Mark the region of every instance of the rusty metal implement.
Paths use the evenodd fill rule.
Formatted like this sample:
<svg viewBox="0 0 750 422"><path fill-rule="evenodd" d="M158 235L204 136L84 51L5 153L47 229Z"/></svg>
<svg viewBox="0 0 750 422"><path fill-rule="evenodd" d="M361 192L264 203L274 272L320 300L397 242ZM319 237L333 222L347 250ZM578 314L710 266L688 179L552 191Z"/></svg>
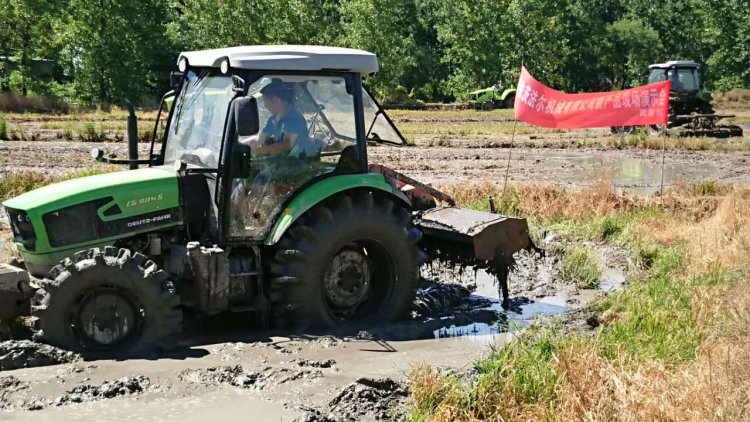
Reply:
<svg viewBox="0 0 750 422"><path fill-rule="evenodd" d="M503 299L503 305L507 307L508 299L508 287L507 282L508 274L514 263L513 255L522 249L537 250L529 235L528 225L525 219L506 216L485 212L454 207L439 207L421 212L415 220L415 224L423 233L422 245L430 257L465 266L474 266L486 269L497 276Z"/></svg>

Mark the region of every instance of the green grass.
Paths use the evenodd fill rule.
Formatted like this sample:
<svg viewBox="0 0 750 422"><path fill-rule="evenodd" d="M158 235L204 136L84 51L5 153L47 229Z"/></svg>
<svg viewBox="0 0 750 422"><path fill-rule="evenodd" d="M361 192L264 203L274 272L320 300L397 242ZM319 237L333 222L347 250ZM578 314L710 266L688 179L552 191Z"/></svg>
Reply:
<svg viewBox="0 0 750 422"><path fill-rule="evenodd" d="M51 130L63 130L80 131L92 125L97 131L113 130L118 131L123 131L127 129L127 123L124 121L117 121L111 120L113 121L94 122L96 121L49 121L40 123L39 128Z"/></svg>
<svg viewBox="0 0 750 422"><path fill-rule="evenodd" d="M581 247L565 248L562 254L560 276L566 282L575 284L578 288L591 289L598 287L603 274L603 272L596 259L592 257L590 252L587 248Z"/></svg>
<svg viewBox="0 0 750 422"><path fill-rule="evenodd" d="M4 115L0 114L0 140L8 140L7 126L6 119Z"/></svg>

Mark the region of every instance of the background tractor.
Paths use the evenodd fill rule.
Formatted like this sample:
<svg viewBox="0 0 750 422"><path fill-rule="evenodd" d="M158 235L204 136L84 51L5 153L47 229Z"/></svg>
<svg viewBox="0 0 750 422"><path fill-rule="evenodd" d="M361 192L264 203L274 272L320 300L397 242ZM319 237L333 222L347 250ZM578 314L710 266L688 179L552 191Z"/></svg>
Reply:
<svg viewBox="0 0 750 422"><path fill-rule="evenodd" d="M723 138L733 136L743 136L742 128L736 125L725 125L716 123L723 118L736 117L732 115L720 115L715 113L712 94L702 89L700 65L693 61L670 61L665 63L649 65L648 84L669 80L671 85L667 125L655 125L651 127L652 130L661 134L672 129L675 134L681 136L706 136ZM636 128L632 126L617 126L611 128L612 134L633 133Z"/></svg>
<svg viewBox="0 0 750 422"><path fill-rule="evenodd" d="M0 265L0 318L7 320L31 314L38 339L63 348L91 354L128 354L170 347L179 335L184 311L202 314L236 312L253 314L258 324L291 327L328 327L347 322L387 322L408 316L416 293L419 265L432 260L483 267L497 275L503 296L507 302L507 277L516 250L533 248L525 219L456 208L451 197L385 167L368 163L367 143L403 145L405 141L375 99L362 87L362 78L379 70L376 55L359 50L306 46L249 46L181 53L171 80L174 89L163 97L148 158L138 157L135 114L128 119L129 159L116 159L95 148L91 155L100 161L131 166L130 170L74 179L41 188L5 201L19 257L11 264ZM305 134L290 136L283 115L270 115L281 97L304 117ZM272 153L288 142L295 146L288 151Z"/></svg>
<svg viewBox="0 0 750 422"><path fill-rule="evenodd" d="M657 127L653 129L662 130L674 128L680 136L706 136L719 137L742 136L742 129L735 125L721 125L716 123L721 119L735 116L716 114L713 104L713 96L702 88L701 79L700 65L693 61L670 61L665 63L649 65L649 83L671 80L671 85L668 122L667 128Z"/></svg>
<svg viewBox="0 0 750 422"><path fill-rule="evenodd" d="M506 88L499 83L491 87L474 91L467 94L470 103L474 108L488 111L499 108L503 108L512 109L514 106L515 94L516 90L513 88Z"/></svg>

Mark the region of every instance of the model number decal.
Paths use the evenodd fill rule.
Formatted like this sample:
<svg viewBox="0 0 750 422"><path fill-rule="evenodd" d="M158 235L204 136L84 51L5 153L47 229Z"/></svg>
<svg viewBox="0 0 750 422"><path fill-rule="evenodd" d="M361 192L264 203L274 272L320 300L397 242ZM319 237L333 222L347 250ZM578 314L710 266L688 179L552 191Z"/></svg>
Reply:
<svg viewBox="0 0 750 422"><path fill-rule="evenodd" d="M159 201L163 200L163 194L157 194L159 195L150 196L138 199L133 200L129 200L126 204L126 207L131 207L139 205L143 205L152 202Z"/></svg>
<svg viewBox="0 0 750 422"><path fill-rule="evenodd" d="M127 223L127 227L136 227L147 224L155 223L172 219L172 213L146 218L141 219L133 221Z"/></svg>

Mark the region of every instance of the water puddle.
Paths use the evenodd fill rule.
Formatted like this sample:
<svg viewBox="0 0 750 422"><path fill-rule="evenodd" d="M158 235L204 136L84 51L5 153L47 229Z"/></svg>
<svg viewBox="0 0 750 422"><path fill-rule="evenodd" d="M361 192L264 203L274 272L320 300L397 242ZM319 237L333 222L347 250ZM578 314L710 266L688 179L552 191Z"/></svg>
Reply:
<svg viewBox="0 0 750 422"><path fill-rule="evenodd" d="M626 280L626 274L620 269L607 266L607 261L602 254L592 249L603 270L603 275L598 289L564 291L532 300L522 296L512 297L510 309L503 310L495 276L483 270L467 271L452 275L450 281L471 287L473 291L465 302L470 305L476 302L478 311L491 312L496 316L495 322L475 322L461 325L451 324L433 330L433 338L438 339L459 337L484 343L493 343L497 338L510 332L516 332L526 329L536 317L543 315L556 315L565 313L584 306L602 293L607 294L622 290ZM551 279L546 282L555 283Z"/></svg>
<svg viewBox="0 0 750 422"><path fill-rule="evenodd" d="M566 303L566 298L559 296L544 297L538 300L525 300L521 303L514 304L511 300L511 309L507 310L502 308L495 276L483 270L479 270L475 273L458 275L459 280L451 280L466 285L475 285L474 292L467 298L467 303L475 302L485 304L478 310L495 312L496 318L496 323L475 322L464 325L452 325L441 327L433 331L434 339L461 337L485 343L491 343L500 335L525 329L536 316L560 314L573 310Z"/></svg>

